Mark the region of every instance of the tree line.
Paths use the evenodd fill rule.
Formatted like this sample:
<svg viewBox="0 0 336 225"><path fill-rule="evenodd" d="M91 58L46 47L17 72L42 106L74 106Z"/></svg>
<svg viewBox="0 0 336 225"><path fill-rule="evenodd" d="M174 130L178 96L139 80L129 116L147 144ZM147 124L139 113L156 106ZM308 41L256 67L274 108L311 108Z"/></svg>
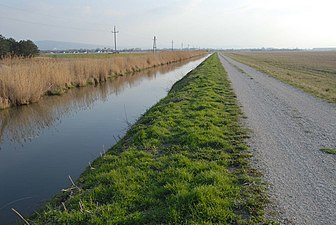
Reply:
<svg viewBox="0 0 336 225"><path fill-rule="evenodd" d="M35 56L39 54L39 50L37 46L33 41L29 40L24 40L16 41L15 39L11 38L5 38L4 36L0 35L0 58L7 57L19 56L20 57L31 57Z"/></svg>

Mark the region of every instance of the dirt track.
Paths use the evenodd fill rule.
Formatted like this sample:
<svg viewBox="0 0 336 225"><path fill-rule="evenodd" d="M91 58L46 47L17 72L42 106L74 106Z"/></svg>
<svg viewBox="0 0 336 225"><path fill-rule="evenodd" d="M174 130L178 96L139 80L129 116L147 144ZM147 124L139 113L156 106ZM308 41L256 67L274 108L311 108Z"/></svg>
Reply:
<svg viewBox="0 0 336 225"><path fill-rule="evenodd" d="M296 224L301 225L306 224L327 225L335 224L336 218L336 155L332 155L321 152L320 148L336 148L336 105L325 102L279 81L252 68L226 57L219 57L228 74L243 110L247 117L246 124L252 131L252 137L249 144L254 151L256 164L265 174L265 181L270 184L270 193L274 209L279 212L278 219L281 224Z"/></svg>

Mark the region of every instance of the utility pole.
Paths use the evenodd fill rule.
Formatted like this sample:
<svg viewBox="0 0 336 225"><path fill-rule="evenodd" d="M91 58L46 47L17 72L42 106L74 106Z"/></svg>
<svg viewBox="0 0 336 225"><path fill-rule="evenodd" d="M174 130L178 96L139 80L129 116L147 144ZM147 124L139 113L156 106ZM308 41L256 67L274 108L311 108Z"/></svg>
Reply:
<svg viewBox="0 0 336 225"><path fill-rule="evenodd" d="M181 44L181 49L183 52L183 41Z"/></svg>
<svg viewBox="0 0 336 225"><path fill-rule="evenodd" d="M172 51L174 51L174 41L172 39Z"/></svg>
<svg viewBox="0 0 336 225"><path fill-rule="evenodd" d="M115 51L115 55L117 52L117 37L116 36L118 32L119 34L119 31L116 31L116 26L114 26L114 30L112 32L114 35L114 39Z"/></svg>
<svg viewBox="0 0 336 225"><path fill-rule="evenodd" d="M157 47L156 43L157 39L155 35L153 41L153 53L155 53L157 49Z"/></svg>

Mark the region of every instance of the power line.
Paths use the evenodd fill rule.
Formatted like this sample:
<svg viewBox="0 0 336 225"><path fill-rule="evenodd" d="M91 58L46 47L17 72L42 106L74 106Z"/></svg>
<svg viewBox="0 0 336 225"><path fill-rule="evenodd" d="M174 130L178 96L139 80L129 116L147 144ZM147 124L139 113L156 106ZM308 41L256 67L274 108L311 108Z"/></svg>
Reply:
<svg viewBox="0 0 336 225"><path fill-rule="evenodd" d="M14 21L27 24L38 25L48 27L54 27L62 29L68 29L72 30L83 31L102 32L107 33L109 29L107 24L92 23L89 21L85 22L85 25L91 25L102 26L98 29L93 29L81 27L73 26L64 26L63 24L68 24L70 23L65 23L59 20L68 20L66 21L73 20L68 16L60 15L56 15L50 14L40 10L35 10L25 9L10 5L6 4L0 3L0 6L4 7L0 10L5 12L10 13L12 10L16 10L28 13L32 15L41 16L49 18L59 19L58 23L62 22L61 26L51 21L47 23L41 22L38 21L45 21L47 20L41 20L37 21L15 18L3 14L5 13L0 14L0 18ZM134 35L133 33L127 33L127 31L123 31L123 35L126 35L127 37L131 37L144 40L150 38L150 35L144 35L138 34ZM171 45L171 49L174 50L174 45L173 41L159 39L162 46L167 46ZM114 34L115 50L116 52L116 44L117 40L116 35L119 31L112 31ZM155 52L157 49L156 45L157 43L157 39L155 42ZM181 47L183 51L184 47L182 42ZM4 8L11 9L11 10L7 10ZM189 50L189 44L188 47Z"/></svg>

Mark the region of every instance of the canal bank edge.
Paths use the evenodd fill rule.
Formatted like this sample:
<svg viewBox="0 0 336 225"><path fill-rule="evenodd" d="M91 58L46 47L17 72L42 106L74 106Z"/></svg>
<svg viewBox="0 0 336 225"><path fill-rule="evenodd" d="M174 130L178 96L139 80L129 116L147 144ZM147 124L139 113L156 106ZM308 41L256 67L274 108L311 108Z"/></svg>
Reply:
<svg viewBox="0 0 336 225"><path fill-rule="evenodd" d="M3 76L0 76L0 110L12 107L17 107L39 102L41 98L47 96L62 95L70 89L84 87L90 85L97 85L108 80L112 80L119 76L124 76L149 69L206 55L206 51L176 51L172 52L167 51L157 53L135 54L123 55L98 59L90 58L86 58L76 61L76 58L65 60L47 58L43 60L32 58L28 59L14 58L7 58L2 61L4 65L1 72ZM13 76L18 74L22 75L15 77ZM24 89L20 88L23 85Z"/></svg>
<svg viewBox="0 0 336 225"><path fill-rule="evenodd" d="M272 222L266 220L264 215L267 198L265 192L266 186L262 183L257 171L252 168L250 162L251 153L245 144L246 130L240 127L239 122L241 112L236 102L236 97L230 86L227 75L215 53L173 86L168 95L144 114L118 143L102 156L93 162L73 185L55 197L29 219L34 224L205 224L267 224Z"/></svg>

